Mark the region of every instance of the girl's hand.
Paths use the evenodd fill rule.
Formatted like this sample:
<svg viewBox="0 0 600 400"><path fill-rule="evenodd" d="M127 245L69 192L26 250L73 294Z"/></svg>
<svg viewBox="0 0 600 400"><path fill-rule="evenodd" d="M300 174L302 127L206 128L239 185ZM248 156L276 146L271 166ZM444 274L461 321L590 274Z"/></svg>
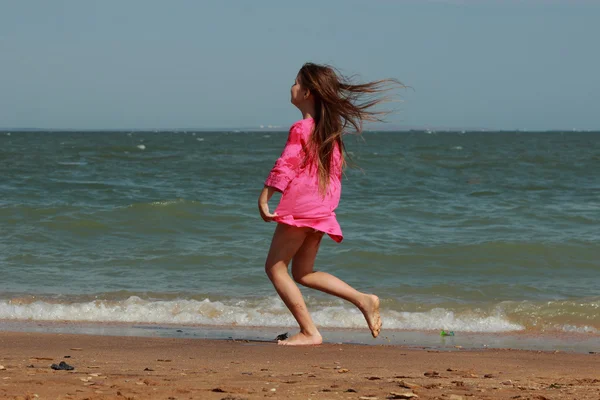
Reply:
<svg viewBox="0 0 600 400"><path fill-rule="evenodd" d="M270 187L265 186L261 192L258 201L258 206L261 217L265 222L269 222L273 221L274 217L277 217L277 214L271 214L269 210L268 202L274 193L274 189Z"/></svg>
<svg viewBox="0 0 600 400"><path fill-rule="evenodd" d="M276 214L271 214L269 210L268 203L265 203L259 202L259 211L262 219L266 222L270 222L278 215Z"/></svg>

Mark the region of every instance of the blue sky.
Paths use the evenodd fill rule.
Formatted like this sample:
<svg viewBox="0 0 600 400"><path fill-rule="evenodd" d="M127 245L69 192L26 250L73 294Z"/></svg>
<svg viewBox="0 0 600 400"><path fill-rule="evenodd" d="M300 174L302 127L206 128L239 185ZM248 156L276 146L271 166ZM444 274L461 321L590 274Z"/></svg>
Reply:
<svg viewBox="0 0 600 400"><path fill-rule="evenodd" d="M568 0L470 0L270 1L153 1L149 0L105 1L1 1L0 5L0 126L95 129L250 127L272 124L286 127L301 116L289 102L289 88L300 66L307 61L331 63L347 74L359 74L363 80L394 77L415 89L401 92L399 112L388 118L390 125L428 127L477 127L495 129L600 129L600 1Z"/></svg>

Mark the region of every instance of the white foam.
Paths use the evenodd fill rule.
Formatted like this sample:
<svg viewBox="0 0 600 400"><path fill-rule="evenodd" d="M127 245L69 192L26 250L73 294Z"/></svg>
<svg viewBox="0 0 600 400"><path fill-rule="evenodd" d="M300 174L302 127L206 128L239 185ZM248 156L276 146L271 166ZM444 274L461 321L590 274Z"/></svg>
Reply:
<svg viewBox="0 0 600 400"><path fill-rule="evenodd" d="M87 162L58 162L59 165L66 165L64 166L73 165L87 165Z"/></svg>
<svg viewBox="0 0 600 400"><path fill-rule="evenodd" d="M593 327L587 326L575 326L567 324L568 325L559 326L555 326L556 331L557 330L561 330L565 332L574 333L584 333L599 334L600 332L599 330Z"/></svg>
<svg viewBox="0 0 600 400"><path fill-rule="evenodd" d="M150 301L133 296L121 301L109 301L101 300L79 303L54 303L42 301L29 302L4 300L0 301L0 319L67 321L199 324L222 326L242 326L295 327L296 323L282 301L275 296L259 300L232 300L224 302L206 299L202 301L192 300ZM501 314L495 315L483 315L471 314L457 315L453 312L442 308L436 308L426 312L412 312L382 311L386 329L427 330L437 330L442 329L467 332L503 332L524 330L523 326L511 322ZM341 302L335 305L316 305L309 301L312 316L317 326L335 328L365 328L364 318L359 310Z"/></svg>
<svg viewBox="0 0 600 400"><path fill-rule="evenodd" d="M150 204L154 206L170 206L170 205L183 203L186 201L183 199L174 199L170 200L164 200L151 202Z"/></svg>
<svg viewBox="0 0 600 400"><path fill-rule="evenodd" d="M204 141L204 138L198 138L195 140L200 141Z"/></svg>
<svg viewBox="0 0 600 400"><path fill-rule="evenodd" d="M146 146L142 144L138 145L136 147L142 150L146 149Z"/></svg>

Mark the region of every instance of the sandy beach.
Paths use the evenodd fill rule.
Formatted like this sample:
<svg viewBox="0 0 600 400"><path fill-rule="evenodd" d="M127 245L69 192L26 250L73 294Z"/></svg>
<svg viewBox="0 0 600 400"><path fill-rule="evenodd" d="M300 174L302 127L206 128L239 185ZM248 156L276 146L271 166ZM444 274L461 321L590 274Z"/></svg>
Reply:
<svg viewBox="0 0 600 400"><path fill-rule="evenodd" d="M273 343L242 340L220 340L103 336L21 332L0 332L0 399L253 399L264 398L297 399L397 399L408 398L456 400L463 399L600 399L600 355L593 353L576 353L489 349L442 351L383 345L326 344L314 347L282 347ZM52 370L51 365L63 361L75 370Z"/></svg>

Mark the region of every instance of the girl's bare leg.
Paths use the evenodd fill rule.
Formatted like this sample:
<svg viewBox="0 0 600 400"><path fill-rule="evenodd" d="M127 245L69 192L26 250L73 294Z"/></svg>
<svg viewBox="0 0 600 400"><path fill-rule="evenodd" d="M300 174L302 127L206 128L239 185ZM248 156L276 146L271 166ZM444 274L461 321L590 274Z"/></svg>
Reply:
<svg viewBox="0 0 600 400"><path fill-rule="evenodd" d="M379 299L376 295L362 293L353 288L349 285L333 275L323 272L313 271L314 264L323 234L320 231L315 233L309 233L304 241L293 257L292 266L292 273L295 281L305 286L331 294L351 302L361 310L367 322L373 337L378 337L382 324L379 311Z"/></svg>
<svg viewBox="0 0 600 400"><path fill-rule="evenodd" d="M277 292L293 315L300 327L300 333L284 341L280 341L279 344L294 345L314 345L322 343L322 338L315 325L308 311L302 295L298 287L288 273L288 266L291 260L300 248L305 240L309 231L308 229L293 227L283 224L277 224L265 265L265 269Z"/></svg>

